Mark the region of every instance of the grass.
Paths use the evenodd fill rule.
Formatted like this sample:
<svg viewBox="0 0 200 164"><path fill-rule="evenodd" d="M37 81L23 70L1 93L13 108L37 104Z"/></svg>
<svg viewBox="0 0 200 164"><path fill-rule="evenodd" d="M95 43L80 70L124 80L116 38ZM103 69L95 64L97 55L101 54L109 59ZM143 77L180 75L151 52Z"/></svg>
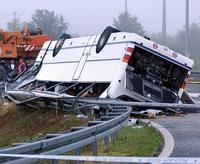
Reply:
<svg viewBox="0 0 200 164"><path fill-rule="evenodd" d="M78 126L86 123L86 120L78 118L74 115L64 112L57 112L53 110L44 109L38 110L32 109L25 107L18 107L13 104L8 104L4 103L4 104L0 106L0 147L6 146L12 143L17 142L21 142L36 138L41 136L47 133L54 133L64 131L68 129L73 126ZM144 128L135 128L139 125L126 126L121 129L117 137L114 142L110 143L109 148L105 148L103 141L98 141L98 148L99 152L98 155L107 156L154 156L158 150L162 141L161 134L151 127L143 123L138 124ZM81 151L81 155L91 155L91 146L85 146ZM59 164L68 163L74 163L72 162L66 162L60 161ZM38 162L41 163L51 163L47 161L42 161ZM65 154L73 155L73 151ZM84 163L89 163L88 161Z"/></svg>
<svg viewBox="0 0 200 164"><path fill-rule="evenodd" d="M25 107L18 107L13 104L8 104L0 106L0 147L6 146L11 144L12 143L17 142L21 142L40 137L43 135L47 133L54 133L68 130L70 127L74 126L78 126L86 123L86 121L68 113L59 111L58 114L56 111L47 109L36 110Z"/></svg>
<svg viewBox="0 0 200 164"><path fill-rule="evenodd" d="M161 134L156 130L152 127L150 127L143 123L138 124L140 125L128 125L122 128L119 133L115 140L111 143L108 149L107 150L104 146L103 140L98 143L99 151L99 155L121 156L151 156L155 155L159 148L162 140ZM137 128L138 126L142 126L142 128Z"/></svg>
<svg viewBox="0 0 200 164"><path fill-rule="evenodd" d="M103 140L99 141L98 144L98 151L99 149L98 155L101 156L150 156L154 156L158 153L162 141L162 137L160 133L155 129L153 127L149 127L148 125L143 123L139 123L139 125L128 125L122 128L119 133L117 137L114 141L114 142L110 143L109 148L105 148L104 145ZM91 146L85 146L81 151L82 156L83 155L92 155ZM72 162L60 161L59 164L63 164L67 163L72 164L76 162ZM96 163L98 162L84 162L84 164L91 164ZM137 128L138 126L142 126L144 128Z"/></svg>
<svg viewBox="0 0 200 164"><path fill-rule="evenodd" d="M123 127L116 139L112 144L111 142L110 148L106 150L102 142L99 144L100 150L100 151L99 155L103 155L120 156L153 156L158 150L160 146L162 138L160 133L153 128L146 125L147 124L140 123L140 126L143 126L143 128L133 128L139 125L132 126L130 125Z"/></svg>

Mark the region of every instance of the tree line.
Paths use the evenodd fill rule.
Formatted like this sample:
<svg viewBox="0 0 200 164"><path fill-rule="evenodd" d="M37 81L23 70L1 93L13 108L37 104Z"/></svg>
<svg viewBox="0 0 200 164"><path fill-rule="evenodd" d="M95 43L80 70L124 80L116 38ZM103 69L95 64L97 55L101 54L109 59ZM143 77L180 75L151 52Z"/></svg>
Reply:
<svg viewBox="0 0 200 164"><path fill-rule="evenodd" d="M200 24L198 23L192 23L189 28L189 45L188 49L189 53L189 58L193 59L195 63L193 69L196 70L200 70L200 32ZM175 51L182 54L185 54L185 31L183 27L182 29L180 29L173 35L167 35L167 41L166 46ZM159 43L162 43L162 34L160 33L155 33L150 35L153 41L154 40Z"/></svg>
<svg viewBox="0 0 200 164"><path fill-rule="evenodd" d="M53 38L56 39L60 37L63 33L68 33L69 27L69 23L65 20L63 16L57 14L53 11L49 11L45 9L38 9L33 13L31 17L31 21L27 22L23 22L18 18L19 19L14 19L10 22L7 23L7 29L10 31L19 30L25 27L28 27L33 30L39 27L43 32L49 35ZM144 30L144 26L140 23L137 17L138 16L133 16L128 13L129 12L125 12L120 14L117 18L113 18L113 26L122 31L127 32L132 32L138 34L142 36L148 35L151 39L159 43L162 43L162 37L161 33L155 33L149 34ZM200 50L200 45L199 47L200 39L200 22L198 23L193 23L190 25L189 32L190 30L189 37L189 48L190 58L194 59L195 62L194 69L200 69L200 56L199 58ZM185 52L185 33L184 28L183 28L179 30L173 35L168 35L167 38L167 42L165 46L167 46L171 49L179 53L184 54Z"/></svg>
<svg viewBox="0 0 200 164"><path fill-rule="evenodd" d="M144 29L143 25L139 22L137 17L136 16L132 17L129 13L125 12L121 13L118 17L118 19L114 19L114 23L113 25L117 28L123 31L136 33L143 36L148 36L152 40L162 44L162 34L161 32L148 34ZM189 53L189 57L194 60L195 63L193 69L196 70L200 70L200 22L198 23L192 23L189 28L189 45L188 49ZM173 35L167 35L167 42L165 46L166 46L175 51L179 53L184 55L185 53L185 32L184 28L183 28L179 30Z"/></svg>
<svg viewBox="0 0 200 164"><path fill-rule="evenodd" d="M57 14L53 11L49 11L45 9L38 9L32 14L31 19L29 22L24 22L20 20L22 19L16 18L12 20L13 21L7 23L7 28L9 31L13 31L20 30L26 27L28 27L33 30L39 28L41 29L43 33L45 33L49 35L53 38L56 39L63 34L67 32L68 32L69 24L70 23L67 23L62 15L59 15Z"/></svg>

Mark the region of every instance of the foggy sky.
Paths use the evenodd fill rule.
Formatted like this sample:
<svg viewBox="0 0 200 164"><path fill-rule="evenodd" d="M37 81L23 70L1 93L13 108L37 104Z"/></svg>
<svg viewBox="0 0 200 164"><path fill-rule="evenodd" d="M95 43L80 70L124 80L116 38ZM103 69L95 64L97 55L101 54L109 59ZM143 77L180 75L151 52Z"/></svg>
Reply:
<svg viewBox="0 0 200 164"><path fill-rule="evenodd" d="M101 32L105 27L113 24L113 18L116 18L120 13L124 12L124 0L28 0L19 0L15 1L3 1L0 7L0 28L6 28L6 22L13 20L13 12L16 11L17 13L17 17L21 18L22 21L29 21L31 18L31 14L37 9L44 9L51 10L55 11L55 13L63 15L65 19L70 25L69 29L70 33L82 35L93 34ZM162 0L128 0L128 11L131 15L135 16L136 15L146 31L151 32L157 32L161 31L162 26ZM173 34L179 29L183 28L185 21L185 0L167 0L167 33ZM195 22L200 22L200 0L190 0L190 23Z"/></svg>

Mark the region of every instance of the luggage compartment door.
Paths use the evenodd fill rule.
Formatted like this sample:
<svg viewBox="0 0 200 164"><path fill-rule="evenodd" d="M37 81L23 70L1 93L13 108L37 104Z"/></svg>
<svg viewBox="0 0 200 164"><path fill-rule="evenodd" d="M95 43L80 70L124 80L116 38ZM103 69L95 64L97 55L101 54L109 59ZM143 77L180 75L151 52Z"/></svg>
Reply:
<svg viewBox="0 0 200 164"><path fill-rule="evenodd" d="M95 43L97 36L93 36L91 37L90 37L86 46L83 52L78 64L77 65L76 69L73 76L73 80L78 80L81 75L82 71L83 70L88 57L89 56L92 54L90 53L93 45Z"/></svg>

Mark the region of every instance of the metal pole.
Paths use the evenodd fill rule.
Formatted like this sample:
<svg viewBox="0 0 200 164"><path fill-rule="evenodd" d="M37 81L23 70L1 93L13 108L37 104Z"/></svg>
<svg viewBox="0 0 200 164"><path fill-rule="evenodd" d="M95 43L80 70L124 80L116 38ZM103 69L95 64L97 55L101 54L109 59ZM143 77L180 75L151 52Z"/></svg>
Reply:
<svg viewBox="0 0 200 164"><path fill-rule="evenodd" d="M109 147L109 137L107 135L104 139L104 148L107 150Z"/></svg>
<svg viewBox="0 0 200 164"><path fill-rule="evenodd" d="M159 108L169 108L173 109L180 108L185 109L183 108L188 109L196 109L196 111L200 111L200 104L183 104L167 103L160 103L152 102L154 103L148 102L132 102L130 101L128 102L120 100L108 99L107 100L97 99L92 100L86 99L79 99L78 102L82 102L90 104L96 104L97 106L97 104L101 105L99 104L106 105L120 105L136 107L142 107Z"/></svg>
<svg viewBox="0 0 200 164"><path fill-rule="evenodd" d="M81 149L79 148L75 150L75 155L77 156L81 156ZM76 161L76 164L81 164L83 162L79 161Z"/></svg>
<svg viewBox="0 0 200 164"><path fill-rule="evenodd" d="M51 164L58 164L58 160L52 159L51 162Z"/></svg>
<svg viewBox="0 0 200 164"><path fill-rule="evenodd" d="M186 8L185 23L185 55L188 56L189 56L189 0L186 0Z"/></svg>
<svg viewBox="0 0 200 164"><path fill-rule="evenodd" d="M163 13L162 26L162 42L165 46L166 42L166 0L163 0Z"/></svg>
<svg viewBox="0 0 200 164"><path fill-rule="evenodd" d="M118 133L116 132L115 132L111 134L111 142L114 142L116 138Z"/></svg>
<svg viewBox="0 0 200 164"><path fill-rule="evenodd" d="M13 14L14 18L13 19L13 31L16 31L17 29L16 20L16 16L17 12L14 11Z"/></svg>
<svg viewBox="0 0 200 164"><path fill-rule="evenodd" d="M96 141L92 143L92 154L93 156L97 156L98 154L98 148L97 141Z"/></svg>
<svg viewBox="0 0 200 164"><path fill-rule="evenodd" d="M129 12L128 11L127 4L127 0L125 0L125 13Z"/></svg>

